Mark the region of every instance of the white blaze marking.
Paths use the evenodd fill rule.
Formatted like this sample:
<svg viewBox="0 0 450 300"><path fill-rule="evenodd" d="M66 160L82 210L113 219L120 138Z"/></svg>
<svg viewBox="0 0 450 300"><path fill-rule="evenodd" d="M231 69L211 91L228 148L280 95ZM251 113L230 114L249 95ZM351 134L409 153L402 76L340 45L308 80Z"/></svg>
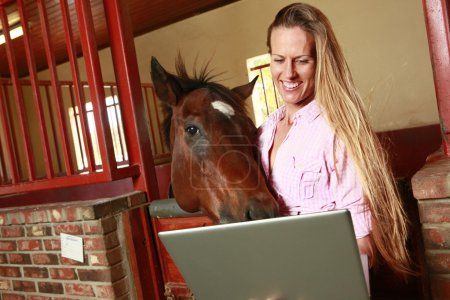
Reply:
<svg viewBox="0 0 450 300"><path fill-rule="evenodd" d="M235 115L235 112L233 108L228 104L222 101L215 101L210 104L212 105L214 109L218 110L224 114L229 118Z"/></svg>

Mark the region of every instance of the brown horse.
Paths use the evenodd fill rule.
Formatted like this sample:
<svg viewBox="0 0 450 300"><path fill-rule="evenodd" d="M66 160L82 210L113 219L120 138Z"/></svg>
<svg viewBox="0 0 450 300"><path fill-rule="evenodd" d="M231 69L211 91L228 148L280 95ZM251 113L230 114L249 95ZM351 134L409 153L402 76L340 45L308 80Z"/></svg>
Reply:
<svg viewBox="0 0 450 300"><path fill-rule="evenodd" d="M179 56L176 63L177 76L169 73L152 56L151 65L151 74L156 93L162 102L166 117L163 125L167 142L172 154L172 187L176 201L183 210L193 212L201 210L217 223L228 223L274 217L278 215L278 205L268 188L258 160L258 152L255 146L256 128L246 112L243 102L252 92L256 79L249 83L230 90L222 85L212 82L205 67L195 78L188 77L183 60Z"/></svg>

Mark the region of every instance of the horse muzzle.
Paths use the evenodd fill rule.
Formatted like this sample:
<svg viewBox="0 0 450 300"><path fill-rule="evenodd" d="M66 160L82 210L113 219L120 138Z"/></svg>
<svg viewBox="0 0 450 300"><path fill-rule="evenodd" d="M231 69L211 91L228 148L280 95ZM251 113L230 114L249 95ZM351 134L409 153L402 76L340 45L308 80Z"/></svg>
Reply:
<svg viewBox="0 0 450 300"><path fill-rule="evenodd" d="M233 210L229 209L229 207L221 209L219 213L219 223L222 224L255 220L279 217L279 210L278 205L275 199L271 198L272 199L265 199L263 202L259 199L251 199L240 205L238 209Z"/></svg>

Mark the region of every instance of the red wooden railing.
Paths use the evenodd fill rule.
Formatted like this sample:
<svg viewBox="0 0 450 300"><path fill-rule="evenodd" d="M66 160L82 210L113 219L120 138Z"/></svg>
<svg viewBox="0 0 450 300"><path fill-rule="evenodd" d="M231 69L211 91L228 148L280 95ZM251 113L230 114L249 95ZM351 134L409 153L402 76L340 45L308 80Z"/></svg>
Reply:
<svg viewBox="0 0 450 300"><path fill-rule="evenodd" d="M20 107L20 103L10 96L14 93L14 86L12 80L6 79L0 79L0 115L2 122L0 130L0 152L0 194L7 194L11 192L30 191L52 185L57 177L59 187L65 186L64 181L71 187L73 176L86 175L103 172L99 141L95 125L94 110L90 101L86 101L86 95L89 91L89 83L82 81L58 81L57 88L60 92L60 102L66 106L59 110L53 109L52 86L52 81L46 80L19 80L21 95L30 95L34 103L34 109ZM116 82L104 82L105 105L108 117L108 127L111 135L115 161L118 169L129 167L128 151L124 134L124 129L117 86ZM170 158L170 154L165 146L161 132L161 121L160 110L152 84L144 83L141 87L144 98L150 133L151 151L156 162L167 162ZM26 142L32 145L31 157L20 154L19 146ZM24 139L20 144L16 137L25 137L35 134L38 129L40 139L38 143L30 143L30 139ZM57 120L64 120L66 125L62 131ZM29 167L31 161L32 176L24 170ZM63 140L68 142L60 142L59 135L64 134ZM21 117L18 111L25 111L25 116ZM67 163L67 156L63 154L68 152L70 163ZM68 165L72 166L70 172L66 171ZM19 133L17 127L21 127ZM38 146L41 150L37 151Z"/></svg>
<svg viewBox="0 0 450 300"><path fill-rule="evenodd" d="M116 83L107 83L103 82L95 38L95 33L90 5L90 1L74 1L80 30L80 39L86 67L87 82L81 81L69 10L66 0L60 1L61 14L63 18L67 51L73 81L60 81L56 70L55 51L52 46L49 21L44 0L36 1L38 9L50 80L46 81L38 80L32 45L29 32L27 12L23 0L16 1L23 30L23 44L26 54L29 80L20 79L15 54L9 34L9 26L5 6L13 1L2 0L0 8L0 18L6 42L6 49L10 78L0 80L0 113L1 119L0 142L2 146L0 153L0 195L22 192L116 180L127 177L137 177L140 172L139 167L140 159L137 151L132 150L128 159L127 141L136 146L135 139L128 137L134 133L127 129L137 126L129 124L135 121L137 111L133 111L126 101L135 101L127 95L128 87L124 87L120 96ZM156 98L151 84L142 84L136 93L137 99L146 99L142 104L149 115L142 117L142 126L148 125L153 138L145 151L152 149L155 156L159 161L169 158L160 136L158 108ZM121 110L114 109L127 117L121 120L116 112L114 123L120 124L119 143L114 143L107 107L105 100L108 97L118 97ZM117 16L109 17L108 11L114 14L114 4L119 6L120 1L105 1L105 14L109 22L110 32L123 31L123 24L117 24ZM72 136L68 127L70 123L67 103L76 110L76 139ZM111 37L113 57L116 48L128 49L113 34ZM78 169L76 165L76 148L82 155L84 168ZM116 158L116 151L127 153L127 158L121 160ZM149 136L149 130L143 127L140 135ZM93 116L91 124L95 130L89 129L88 115ZM92 105L92 110L88 113L85 108L88 103ZM117 78L118 82L127 82L129 78ZM100 160L95 158L95 151L100 153ZM130 74L117 74L117 77L125 77ZM125 60L122 56L112 60ZM97 149L92 148L95 139ZM114 39L119 46L114 47ZM34 103L34 108L30 107L29 103Z"/></svg>
<svg viewBox="0 0 450 300"><path fill-rule="evenodd" d="M51 30L54 25L49 17L47 5L49 1L36 0L40 26L33 27L42 29L42 40L32 39L28 21L30 2L25 5L23 0L0 0L0 22L5 39L8 72L2 70L1 74L9 74L8 78L0 79L0 197L0 206L18 193L62 190L82 186L127 180L126 191L131 180L133 190L145 192L149 201L160 198L155 171L155 159L166 159L168 155L160 136L158 127L160 120L153 90L150 84L141 84L138 70L130 19L126 0L103 0L103 7L108 29L112 61L115 73L115 82L104 82L102 73L90 0L59 1L60 16L63 21L66 48L72 79L64 82L60 79L57 70ZM138 299L162 299L164 294L162 279L150 220L146 209L142 207L128 212L125 218L129 221L127 239L131 246L130 261L140 262L132 265L136 288ZM23 31L23 48L25 52L28 70L26 78L21 77L16 56L17 44L12 42L6 9L12 2L17 6ZM34 55L35 43L43 43L49 80L40 80ZM82 81L79 55L75 41L80 41L87 81ZM78 28L79 36L74 36L74 23ZM70 14L70 10L75 10L77 20ZM112 104L107 104L108 96Z"/></svg>

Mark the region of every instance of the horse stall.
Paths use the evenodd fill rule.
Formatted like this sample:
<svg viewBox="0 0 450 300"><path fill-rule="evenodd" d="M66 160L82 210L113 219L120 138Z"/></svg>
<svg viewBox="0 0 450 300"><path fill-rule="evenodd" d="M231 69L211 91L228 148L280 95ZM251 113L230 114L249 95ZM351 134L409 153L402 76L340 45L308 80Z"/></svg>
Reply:
<svg viewBox="0 0 450 300"><path fill-rule="evenodd" d="M183 19L237 1L231 0L188 1L94 0L0 0L0 167L0 299L194 299L178 270L157 237L159 231L212 225L212 221L200 213L189 214L180 209L170 194L170 156L160 133L162 117L152 83L143 83L139 75L134 37ZM394 172L412 227L409 243L412 258L418 265L419 275L404 283L382 267L371 274L372 299L450 299L448 256L448 160L449 97L448 62L448 1L423 0L439 108L443 126L435 125L378 133L384 145L391 154ZM106 63L99 58L99 50L110 49L110 62ZM114 78L104 79L104 69L114 67ZM59 66L64 63L69 65L69 74L61 74ZM436 152L444 138L443 149ZM166 8L176 6L177 10Z"/></svg>
<svg viewBox="0 0 450 300"><path fill-rule="evenodd" d="M170 159L159 134L159 116L152 86L141 82L138 71L133 36L225 4L232 1L177 1L178 10L170 13L157 3L150 1L93 1L87 0L65 1L51 1L1 0L0 15L3 44L0 48L0 207L0 294L2 299L77 299L84 298L127 299L165 299L159 250L155 240L155 229L148 215L148 205L151 200L160 199L158 180L164 180L166 164ZM111 52L111 62L115 75L111 82L104 80L102 70L106 66L101 63L98 52L107 46ZM80 237L76 252L63 239L63 234ZM70 66L70 73L63 79L58 66L66 61Z"/></svg>

